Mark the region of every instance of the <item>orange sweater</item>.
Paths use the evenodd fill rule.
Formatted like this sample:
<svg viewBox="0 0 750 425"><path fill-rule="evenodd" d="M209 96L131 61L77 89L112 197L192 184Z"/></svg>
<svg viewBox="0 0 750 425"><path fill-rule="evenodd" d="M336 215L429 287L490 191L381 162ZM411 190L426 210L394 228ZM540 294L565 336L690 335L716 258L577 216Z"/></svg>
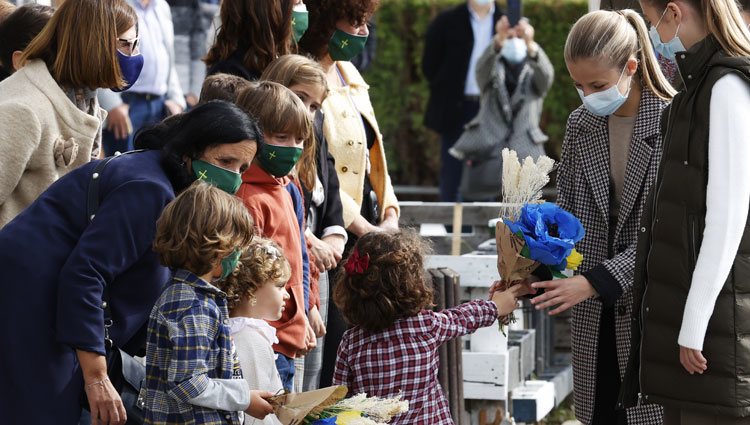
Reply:
<svg viewBox="0 0 750 425"><path fill-rule="evenodd" d="M242 176L243 182L237 194L243 201L253 218L258 234L274 241L279 245L290 265L292 275L286 286L291 298L286 302L282 319L271 323L277 330L280 343L274 346L274 350L291 358L296 357L297 352L305 348L305 312L303 286L303 270L300 231L292 199L286 187L290 182L289 178L274 178L255 163Z"/></svg>

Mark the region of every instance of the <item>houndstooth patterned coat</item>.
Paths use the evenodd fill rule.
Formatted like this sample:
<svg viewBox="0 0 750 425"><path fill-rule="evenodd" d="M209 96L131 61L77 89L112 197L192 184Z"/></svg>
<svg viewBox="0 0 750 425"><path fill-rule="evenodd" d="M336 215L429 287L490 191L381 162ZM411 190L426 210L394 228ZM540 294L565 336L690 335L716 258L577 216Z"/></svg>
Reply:
<svg viewBox="0 0 750 425"><path fill-rule="evenodd" d="M630 335L636 243L640 217L648 191L655 179L662 150L660 128L661 113L666 104L652 93L644 89L634 127L619 214L613 240L609 244L610 172L608 118L592 115L582 105L569 116L557 178L558 205L579 217L586 231L586 235L577 248L585 257L579 273L595 269L607 276L612 283L621 287L622 293L615 303L617 354L620 376L624 376L630 350ZM602 306L600 299L588 299L572 309L572 341L575 409L577 418L585 424L591 424L596 392L596 372L599 328ZM656 425L662 423L661 407L650 405L627 410L628 424Z"/></svg>

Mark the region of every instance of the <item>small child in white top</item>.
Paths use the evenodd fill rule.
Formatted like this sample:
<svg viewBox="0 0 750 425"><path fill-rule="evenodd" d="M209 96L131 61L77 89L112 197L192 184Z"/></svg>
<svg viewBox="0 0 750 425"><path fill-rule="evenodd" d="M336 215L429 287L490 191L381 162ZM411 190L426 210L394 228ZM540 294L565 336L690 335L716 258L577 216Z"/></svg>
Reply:
<svg viewBox="0 0 750 425"><path fill-rule="evenodd" d="M254 242L241 258L238 268L226 280L227 293L230 312L230 329L237 351L244 379L248 382L251 390L261 389L275 393L283 393L283 386L275 364L275 354L271 346L277 343L276 330L266 321L275 321L281 318L286 300L291 297L284 287L290 277L290 267L280 248L270 240L257 237ZM270 414L262 421L245 414L245 425L281 425L276 415Z"/></svg>

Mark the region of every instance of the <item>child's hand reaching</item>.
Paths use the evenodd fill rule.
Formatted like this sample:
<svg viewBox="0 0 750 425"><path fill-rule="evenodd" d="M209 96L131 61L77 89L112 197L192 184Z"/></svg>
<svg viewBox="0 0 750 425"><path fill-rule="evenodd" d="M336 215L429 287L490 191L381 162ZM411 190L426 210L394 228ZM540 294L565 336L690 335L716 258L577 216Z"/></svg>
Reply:
<svg viewBox="0 0 750 425"><path fill-rule="evenodd" d="M535 290L526 283L520 283L504 291L496 291L492 294L491 299L496 305L498 310L498 316L501 317L507 316L513 312L517 307L518 298L526 295L535 293Z"/></svg>
<svg viewBox="0 0 750 425"><path fill-rule="evenodd" d="M268 414L273 413L273 408L267 400L275 395L267 391L253 390L250 391L251 399L250 405L245 412L247 414L255 418L263 420Z"/></svg>
<svg viewBox="0 0 750 425"><path fill-rule="evenodd" d="M532 287L532 283L533 284L541 280L536 276L532 275L525 280L520 284L524 285L529 286L530 290L531 290L530 294L535 296L537 290ZM495 292L499 290L501 286L501 280L496 280L498 281L494 281L489 290L489 294L490 300Z"/></svg>

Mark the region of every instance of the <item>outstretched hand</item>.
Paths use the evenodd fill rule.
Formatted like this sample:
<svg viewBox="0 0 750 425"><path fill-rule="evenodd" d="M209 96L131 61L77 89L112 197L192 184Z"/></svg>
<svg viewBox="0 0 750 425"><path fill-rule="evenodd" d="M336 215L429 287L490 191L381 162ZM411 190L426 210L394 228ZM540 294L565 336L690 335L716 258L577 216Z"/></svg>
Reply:
<svg viewBox="0 0 750 425"><path fill-rule="evenodd" d="M551 307L556 307L548 313L554 315L559 314L588 299L597 295L596 291L586 278L580 275L570 278L553 280L535 283L531 285L534 289L545 289L544 293L531 300L532 304L535 305L537 310L545 309Z"/></svg>
<svg viewBox="0 0 750 425"><path fill-rule="evenodd" d="M498 311L498 316L502 317L510 315L518 306L518 298L537 292L526 283L519 283L504 291L495 290L490 293L491 300L496 304ZM494 282L493 287L497 286L500 282Z"/></svg>

